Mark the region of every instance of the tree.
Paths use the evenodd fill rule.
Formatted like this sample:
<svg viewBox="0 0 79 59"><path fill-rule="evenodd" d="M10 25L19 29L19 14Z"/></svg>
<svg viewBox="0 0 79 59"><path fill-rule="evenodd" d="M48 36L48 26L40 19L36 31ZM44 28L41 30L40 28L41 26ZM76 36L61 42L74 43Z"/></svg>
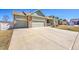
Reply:
<svg viewBox="0 0 79 59"><path fill-rule="evenodd" d="M63 20L61 19L60 19L61 21Z"/></svg>
<svg viewBox="0 0 79 59"><path fill-rule="evenodd" d="M56 17L56 19L59 19L59 17Z"/></svg>
<svg viewBox="0 0 79 59"><path fill-rule="evenodd" d="M5 22L7 22L9 18L9 17L5 15L5 16L2 17L2 20Z"/></svg>
<svg viewBox="0 0 79 59"><path fill-rule="evenodd" d="M51 16L54 18L55 18L55 16Z"/></svg>
<svg viewBox="0 0 79 59"><path fill-rule="evenodd" d="M58 22L59 25L62 25L62 19L59 19Z"/></svg>

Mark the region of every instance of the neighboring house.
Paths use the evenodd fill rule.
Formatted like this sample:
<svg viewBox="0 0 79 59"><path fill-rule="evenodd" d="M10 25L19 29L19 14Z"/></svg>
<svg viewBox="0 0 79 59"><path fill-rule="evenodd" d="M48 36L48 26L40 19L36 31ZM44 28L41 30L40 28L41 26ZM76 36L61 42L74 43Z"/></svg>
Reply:
<svg viewBox="0 0 79 59"><path fill-rule="evenodd" d="M0 30L8 30L10 27L10 23L6 22L0 22Z"/></svg>
<svg viewBox="0 0 79 59"><path fill-rule="evenodd" d="M19 12L13 12L14 22L14 28L23 28L36 27L42 27L47 26L47 22L46 18L43 13L39 10L38 10L33 13Z"/></svg>
<svg viewBox="0 0 79 59"><path fill-rule="evenodd" d="M58 25L58 18L54 16L47 16L47 25L50 26L54 26L54 27Z"/></svg>
<svg viewBox="0 0 79 59"><path fill-rule="evenodd" d="M49 16L46 16L47 20L47 26L52 26L53 24L53 18Z"/></svg>
<svg viewBox="0 0 79 59"><path fill-rule="evenodd" d="M68 25L68 22L65 18L62 22L62 25Z"/></svg>
<svg viewBox="0 0 79 59"><path fill-rule="evenodd" d="M70 21L70 25L79 25L79 19L71 19Z"/></svg>

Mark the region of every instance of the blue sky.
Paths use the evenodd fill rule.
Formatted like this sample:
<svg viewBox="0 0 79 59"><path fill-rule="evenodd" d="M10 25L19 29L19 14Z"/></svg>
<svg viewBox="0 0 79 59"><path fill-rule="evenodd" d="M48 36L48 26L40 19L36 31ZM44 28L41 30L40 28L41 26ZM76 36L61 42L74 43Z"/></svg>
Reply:
<svg viewBox="0 0 79 59"><path fill-rule="evenodd" d="M56 16L60 18L69 20L70 19L75 18L79 18L79 9L41 9L41 11L42 11L44 15L49 16L54 15L52 16ZM18 12L23 12L21 11L29 12L33 12L37 9L0 9L0 20L3 18L1 17L6 15L9 16L9 21L12 21L13 19L12 14L13 10L17 11Z"/></svg>

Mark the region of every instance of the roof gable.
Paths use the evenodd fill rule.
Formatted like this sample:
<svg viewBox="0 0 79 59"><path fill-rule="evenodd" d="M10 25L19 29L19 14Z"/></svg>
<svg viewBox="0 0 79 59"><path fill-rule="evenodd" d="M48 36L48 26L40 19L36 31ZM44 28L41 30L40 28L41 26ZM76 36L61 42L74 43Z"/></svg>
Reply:
<svg viewBox="0 0 79 59"><path fill-rule="evenodd" d="M33 13L31 14L34 16L46 16L39 10L38 10Z"/></svg>

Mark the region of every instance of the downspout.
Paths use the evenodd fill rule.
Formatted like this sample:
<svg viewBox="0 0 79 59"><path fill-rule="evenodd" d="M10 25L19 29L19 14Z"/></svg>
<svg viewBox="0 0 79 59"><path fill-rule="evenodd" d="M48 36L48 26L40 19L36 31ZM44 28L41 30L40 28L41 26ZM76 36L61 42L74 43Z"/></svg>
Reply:
<svg viewBox="0 0 79 59"><path fill-rule="evenodd" d="M27 17L27 28L29 28L28 17L29 16L25 16Z"/></svg>

